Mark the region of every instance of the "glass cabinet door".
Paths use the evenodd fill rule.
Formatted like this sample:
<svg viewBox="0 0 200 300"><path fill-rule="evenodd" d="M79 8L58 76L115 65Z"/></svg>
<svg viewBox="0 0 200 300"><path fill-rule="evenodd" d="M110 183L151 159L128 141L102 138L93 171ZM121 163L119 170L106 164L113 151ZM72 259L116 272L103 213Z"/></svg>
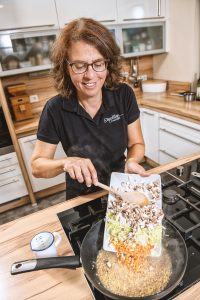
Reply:
<svg viewBox="0 0 200 300"><path fill-rule="evenodd" d="M124 57L137 56L161 53L166 51L165 42L165 23L164 22L160 23L152 23L134 24L130 26L122 27L122 53Z"/></svg>
<svg viewBox="0 0 200 300"><path fill-rule="evenodd" d="M4 32L0 33L0 70L0 75L3 76L21 73L34 71L35 70L42 70L47 69L51 67L49 56L50 49L52 45L56 38L57 30L53 30L49 31L18 33L6 33Z"/></svg>
<svg viewBox="0 0 200 300"><path fill-rule="evenodd" d="M110 32L111 32L116 42L121 49L121 41L120 37L121 27L120 25L108 25L105 27L107 27Z"/></svg>

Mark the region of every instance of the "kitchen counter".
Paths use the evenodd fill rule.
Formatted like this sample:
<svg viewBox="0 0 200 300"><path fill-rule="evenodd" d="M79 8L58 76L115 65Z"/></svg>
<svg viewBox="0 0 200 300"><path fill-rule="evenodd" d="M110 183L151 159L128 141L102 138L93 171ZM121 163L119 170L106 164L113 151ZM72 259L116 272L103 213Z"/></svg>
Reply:
<svg viewBox="0 0 200 300"><path fill-rule="evenodd" d="M200 101L186 102L184 101L183 97L176 96L172 96L168 93L143 93L140 91L136 91L136 95L138 103L140 106L156 110L164 113L168 113L178 117L186 119L190 121L195 122L200 124ZM39 119L39 115L36 115L35 117L29 120L22 121L14 123L15 131L18 136L21 136L30 132L32 133L37 130Z"/></svg>
<svg viewBox="0 0 200 300"><path fill-rule="evenodd" d="M139 93L137 97L138 104L143 107L149 108L150 109L157 110L164 113L168 113L177 117L183 118L197 123L200 124L200 101L196 101L188 102L184 101L184 98L179 96L171 96L170 94L166 93Z"/></svg>
<svg viewBox="0 0 200 300"><path fill-rule="evenodd" d="M57 216L57 213L105 195L105 190L85 196L81 196L37 212L0 226L0 295L0 299L7 300L19 300L28 299L47 300L51 299L60 300L64 299L77 300L89 300L94 299L83 273L83 270L80 268L76 270L58 269L54 269L44 270L11 276L10 273L10 268L13 262L21 260L30 259L34 258L34 254L30 250L29 242L34 235L42 231L56 231L60 233L62 237L62 241L58 251L58 255L74 255L68 240L65 235ZM197 158L200 158L200 152L194 154L165 165L155 168L149 171L151 173L160 173ZM176 300L200 299L200 282L176 298Z"/></svg>

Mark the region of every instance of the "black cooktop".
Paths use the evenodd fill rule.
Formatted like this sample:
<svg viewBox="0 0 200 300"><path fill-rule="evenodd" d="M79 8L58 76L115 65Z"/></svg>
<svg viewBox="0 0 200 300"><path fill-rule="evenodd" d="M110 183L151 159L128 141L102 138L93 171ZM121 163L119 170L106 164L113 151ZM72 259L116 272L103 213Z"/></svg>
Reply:
<svg viewBox="0 0 200 300"><path fill-rule="evenodd" d="M165 218L177 228L185 240L188 252L188 262L185 274L181 282L172 292L162 299L165 300L169 300L174 298L188 288L200 280L200 178L193 175L193 172L200 172L200 158L175 168L161 174L162 189L163 199L162 199ZM94 200L71 209L65 211L58 214L59 219L76 255L80 255L80 246L85 235L92 225L105 216L107 205L107 196L102 197L104 198ZM96 300L108 299L94 288L89 284Z"/></svg>

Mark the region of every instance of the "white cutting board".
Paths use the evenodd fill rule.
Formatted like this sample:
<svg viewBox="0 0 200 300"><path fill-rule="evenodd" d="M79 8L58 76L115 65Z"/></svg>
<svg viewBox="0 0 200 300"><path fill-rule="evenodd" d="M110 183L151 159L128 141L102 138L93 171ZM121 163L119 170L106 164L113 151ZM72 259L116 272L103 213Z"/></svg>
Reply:
<svg viewBox="0 0 200 300"><path fill-rule="evenodd" d="M128 185L131 184L131 186L135 185L136 184L141 186L141 188L137 190L140 191L144 193L149 200L149 193L147 189L147 184L151 183L158 180L160 193L159 197L156 202L159 208L162 208L162 200L161 183L161 179L160 175L156 174L153 174L147 177L141 177L140 175L136 174L130 174L114 172L111 175L110 186L116 190L123 191L131 191ZM104 232L103 249L107 251L109 251L116 252L116 251L113 245L109 243L109 233L108 233L106 228L108 227L106 226L107 220L107 214L106 212L105 228ZM151 254L151 255L155 256L159 256L161 251L161 244L158 248L160 249L154 249ZM110 203L115 200L115 198L112 194L108 194L108 207L109 207L109 203ZM109 210L109 208L108 209L107 207L107 213Z"/></svg>

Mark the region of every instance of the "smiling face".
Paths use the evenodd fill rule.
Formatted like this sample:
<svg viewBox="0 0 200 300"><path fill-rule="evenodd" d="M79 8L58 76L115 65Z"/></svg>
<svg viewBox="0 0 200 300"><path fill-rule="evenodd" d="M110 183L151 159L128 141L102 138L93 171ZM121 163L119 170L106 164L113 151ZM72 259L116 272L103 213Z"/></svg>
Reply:
<svg viewBox="0 0 200 300"><path fill-rule="evenodd" d="M92 66L88 66L87 71L81 74L75 74L70 65L68 65L68 69L72 82L76 88L79 99L80 100L93 99L97 100L101 99L102 95L102 88L106 79L107 73L107 69L101 72L97 72L93 70ZM104 59L104 58L97 49L93 46L82 41L78 41L73 43L71 47L68 51L68 60L71 64L76 61L82 61L90 64L100 59Z"/></svg>

